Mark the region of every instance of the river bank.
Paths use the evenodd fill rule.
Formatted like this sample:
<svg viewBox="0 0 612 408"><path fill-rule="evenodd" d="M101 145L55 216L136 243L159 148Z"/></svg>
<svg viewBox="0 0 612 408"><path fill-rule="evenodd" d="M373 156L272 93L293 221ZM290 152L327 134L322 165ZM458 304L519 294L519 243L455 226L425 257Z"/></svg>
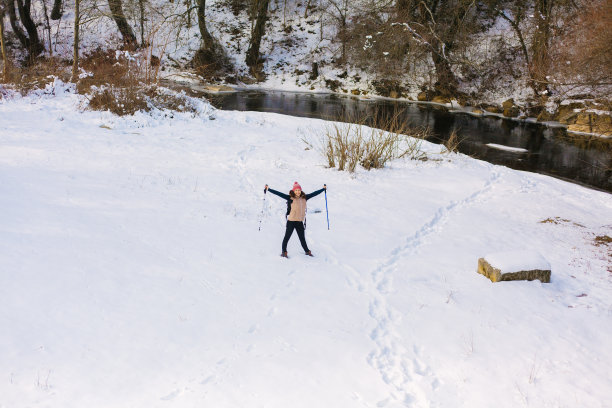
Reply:
<svg viewBox="0 0 612 408"><path fill-rule="evenodd" d="M528 123L536 123L543 126L564 128L568 133L580 136L599 137L605 139L612 138L612 123L610 119L612 102L603 100L566 100L548 103L546 107L533 107L516 105L513 99L509 99L497 105L484 102L479 103L474 101L469 105L464 101L455 98L428 96L433 93L423 92L416 98L409 97L381 95L359 90L352 92L345 90L341 92L319 89L314 90L252 85L235 85L203 83L198 77L187 75L171 75L161 82L168 86L178 88L183 84L188 88L207 94L216 95L232 92L248 92L252 91L301 93L305 94L345 96L355 98L359 100L373 100L393 101L426 105L448 109L450 112L468 114L480 117L494 117ZM532 116L527 115L535 112L539 114Z"/></svg>
<svg viewBox="0 0 612 408"><path fill-rule="evenodd" d="M374 96L358 96L324 92L291 92L248 87L207 88L199 83L164 82L165 85L211 101L216 108L232 110L274 112L289 115L342 121L361 120L370 115L403 111L404 120L411 125L429 127L434 135L430 140L436 143L444 143L455 129L460 138L459 151L472 156L516 169L543 173L612 193L612 139L594 136L568 133L562 125L551 122L539 123L532 119L508 118L500 114L487 112L475 113L470 109L451 103L422 102ZM489 143L527 150L526 154L496 151L488 147Z"/></svg>

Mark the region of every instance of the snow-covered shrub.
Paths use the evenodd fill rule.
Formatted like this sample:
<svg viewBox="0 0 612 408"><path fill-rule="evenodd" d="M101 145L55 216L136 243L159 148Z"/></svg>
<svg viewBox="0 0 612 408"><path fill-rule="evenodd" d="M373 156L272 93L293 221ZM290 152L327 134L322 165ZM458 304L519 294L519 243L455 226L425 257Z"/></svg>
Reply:
<svg viewBox="0 0 612 408"><path fill-rule="evenodd" d="M79 80L78 89L80 93L87 95L89 102L89 108L95 110L107 110L120 116L131 115L138 111L148 111L155 109L197 113L198 109L185 95L149 84L147 70L143 66L143 62L138 54L131 54L126 51L107 51L97 50L84 58L81 66L88 74Z"/></svg>
<svg viewBox="0 0 612 408"><path fill-rule="evenodd" d="M98 49L83 58L81 68L89 74L79 80L77 88L79 92L88 96L90 109L97 110L107 110L120 116L131 115L138 111L149 109L145 95L146 89L143 85L141 72L135 59L127 52Z"/></svg>
<svg viewBox="0 0 612 408"><path fill-rule="evenodd" d="M143 90L135 87L119 87L111 85L94 90L91 94L88 107L93 110L109 111L119 116L132 115L139 111L146 111L150 110L145 94Z"/></svg>
<svg viewBox="0 0 612 408"><path fill-rule="evenodd" d="M196 99L188 97L184 92L177 92L164 88L152 86L130 87L104 86L100 88L94 88L88 96L89 102L88 107L93 110L109 111L119 116L132 115L139 111L148 112L155 109L179 112L187 112L195 115L203 112L202 104Z"/></svg>
<svg viewBox="0 0 612 408"><path fill-rule="evenodd" d="M201 105L207 105L207 104L198 99L187 96L184 92L178 92L162 87L150 87L146 92L146 97L150 107L156 109L169 110L177 112L187 112L193 114L201 113L205 108Z"/></svg>
<svg viewBox="0 0 612 408"><path fill-rule="evenodd" d="M143 51L134 53L134 52L115 50L107 50L97 49L84 57L81 61L80 67L83 72L78 83L78 88L79 92L85 94L89 92L92 87L115 86L124 88L127 87L141 87L149 85L155 81L156 77L152 66L159 64L158 58L152 55L148 55Z"/></svg>

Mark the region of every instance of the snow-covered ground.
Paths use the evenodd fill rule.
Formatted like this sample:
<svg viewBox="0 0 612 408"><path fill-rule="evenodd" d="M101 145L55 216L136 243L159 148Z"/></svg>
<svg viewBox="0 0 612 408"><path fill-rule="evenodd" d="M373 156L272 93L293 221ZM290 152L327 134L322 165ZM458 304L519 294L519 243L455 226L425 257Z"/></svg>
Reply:
<svg viewBox="0 0 612 408"><path fill-rule="evenodd" d="M596 246L595 236L612 236L612 196L542 175L514 171L459 155L438 154L440 146L425 144L430 161L396 160L384 169L351 174L326 168L317 150L305 150L304 137L315 141L325 122L271 114L216 111L203 103L200 115L156 111L124 118L80 109L83 100L58 83L45 94L0 99L0 408L41 407L419 407L608 407L612 405L612 280L609 245ZM309 200L307 238L315 258L304 256L295 235L289 245L290 260L279 257L286 204L276 196L263 196L263 185L287 192L296 179L307 192L328 185L330 231L327 227L324 195ZM526 249L538 251L552 266L552 282L491 282L476 272L478 258L490 253Z"/></svg>

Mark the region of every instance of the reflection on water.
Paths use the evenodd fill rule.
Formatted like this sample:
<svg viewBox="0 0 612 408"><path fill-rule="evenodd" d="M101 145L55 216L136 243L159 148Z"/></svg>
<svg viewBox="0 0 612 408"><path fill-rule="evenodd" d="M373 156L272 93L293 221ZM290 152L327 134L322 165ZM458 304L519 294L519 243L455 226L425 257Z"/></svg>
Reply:
<svg viewBox="0 0 612 408"><path fill-rule="evenodd" d="M434 106L389 100L363 100L345 96L268 91L249 91L206 96L216 108L228 110L272 112L295 116L339 120L347 118L362 118L366 116L391 114L400 110L403 120L411 126L427 126L434 132L431 141L441 143L447 139L455 128L461 141L459 148L461 152L486 161L516 169L546 174L612 192L612 140L589 137L572 136L560 128L548 128L541 125L491 117L477 117L467 114L449 113L446 109ZM491 143L527 149L528 153L516 153L489 148L486 143Z"/></svg>

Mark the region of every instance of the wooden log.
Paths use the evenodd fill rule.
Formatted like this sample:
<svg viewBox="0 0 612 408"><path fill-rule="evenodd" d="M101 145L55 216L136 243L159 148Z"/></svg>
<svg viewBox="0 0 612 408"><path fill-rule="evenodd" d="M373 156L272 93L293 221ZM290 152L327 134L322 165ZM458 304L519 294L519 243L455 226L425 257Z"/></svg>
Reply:
<svg viewBox="0 0 612 408"><path fill-rule="evenodd" d="M478 260L478 272L488 278L493 282L520 280L539 280L544 283L549 283L551 279L551 270L549 265L539 254L515 252L508 253L500 253L487 256ZM523 266L519 268L506 265L498 260L503 259L508 259L514 257L520 257L524 254L526 259ZM518 259L515 265L521 263L520 259Z"/></svg>

